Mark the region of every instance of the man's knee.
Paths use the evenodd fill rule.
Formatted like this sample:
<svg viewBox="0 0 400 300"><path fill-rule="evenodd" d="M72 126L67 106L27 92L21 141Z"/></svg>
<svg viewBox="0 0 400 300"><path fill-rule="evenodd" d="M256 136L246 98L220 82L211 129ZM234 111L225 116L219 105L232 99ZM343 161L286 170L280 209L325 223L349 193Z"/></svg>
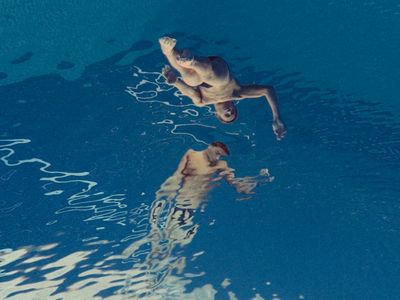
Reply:
<svg viewBox="0 0 400 300"><path fill-rule="evenodd" d="M191 97L191 100L192 98L194 104L201 107L205 106L205 103L204 103L202 98L201 97L198 93L194 93Z"/></svg>
<svg viewBox="0 0 400 300"><path fill-rule="evenodd" d="M187 91L186 91L185 95L192 99L193 103L197 106L205 106L205 105L203 101L199 92L194 90L189 90Z"/></svg>

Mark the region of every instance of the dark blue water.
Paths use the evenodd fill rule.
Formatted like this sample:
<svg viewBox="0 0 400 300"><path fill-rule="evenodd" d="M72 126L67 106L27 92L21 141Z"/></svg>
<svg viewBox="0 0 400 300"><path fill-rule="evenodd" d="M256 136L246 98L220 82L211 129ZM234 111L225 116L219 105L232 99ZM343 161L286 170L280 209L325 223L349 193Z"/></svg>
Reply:
<svg viewBox="0 0 400 300"><path fill-rule="evenodd" d="M399 185L400 146L399 61L397 57L400 7L396 2L339 1L322 4L254 1L245 4L231 2L181 1L159 3L155 1L115 2L45 1L5 1L0 4L0 117L0 222L0 299L399 299L400 224ZM246 83L267 83L275 86L288 132L284 140L277 142L272 132L270 111L263 101L248 100L238 104L239 118L234 125L221 125L208 108L196 108L164 83L158 74L166 62L159 49L157 39L165 33L175 36L182 47L188 47L203 55L216 54L225 57L239 81ZM152 231L151 208L166 190L162 185L173 175L183 155L190 149L199 151L215 140L225 142L232 154L225 159L238 177L251 176L262 182L249 198L239 194L226 183L213 187L208 194L205 208L196 210L189 223L173 232L190 238L165 238L168 226L158 223L158 235ZM272 177L257 175L266 168Z"/></svg>

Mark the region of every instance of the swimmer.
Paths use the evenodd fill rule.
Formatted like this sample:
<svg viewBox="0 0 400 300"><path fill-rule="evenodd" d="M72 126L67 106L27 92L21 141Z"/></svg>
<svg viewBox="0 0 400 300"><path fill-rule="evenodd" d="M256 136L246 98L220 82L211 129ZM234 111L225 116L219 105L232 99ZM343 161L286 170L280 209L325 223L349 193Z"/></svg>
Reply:
<svg viewBox="0 0 400 300"><path fill-rule="evenodd" d="M246 194L251 194L255 192L251 191L256 187L257 183L256 177L249 177L239 178L235 177L234 170L228 166L227 161L220 159L230 154L228 147L223 142L213 142L205 149L200 151L196 151L192 149L188 150L181 159L177 169L172 176L167 179L162 186L160 195L165 195L165 191L173 189L173 193L175 196L175 205L181 209L189 209L196 210L207 199L207 195L214 186L215 183L223 179L239 193Z"/></svg>
<svg viewBox="0 0 400 300"><path fill-rule="evenodd" d="M255 176L236 177L234 171L223 158L230 154L227 146L221 142L214 142L205 149L200 151L196 151L192 149L187 150L181 159L177 168L173 174L167 178L156 193L156 197L151 206L147 221L149 233L133 243L124 250L123 256L127 258L139 251L145 244L151 247L144 263L149 269L149 274L158 272L162 269L162 274L170 274L170 269L175 267L173 263L177 258L172 257L173 249L178 245L183 246L189 244L197 233L199 225L195 223L194 218L196 211L203 211L210 191L217 186L218 181L224 180L235 189L238 193L247 195L254 194L254 189L259 185L272 180L268 173L262 172ZM154 276L158 281L162 278L158 276ZM140 222L142 227L147 222Z"/></svg>
<svg viewBox="0 0 400 300"><path fill-rule="evenodd" d="M272 124L273 131L279 141L283 138L286 132L285 126L281 120L275 92L272 86L262 85L241 85L233 76L227 64L222 58L217 56L201 57L195 57L188 49L180 50L175 47L178 40L170 37L163 37L159 39L162 52L166 57L170 65L167 65L163 68L162 73L168 84L174 86L184 95L190 98L197 107L213 104L215 108L217 118L224 123L232 123L237 117L237 110L232 100L242 100L244 99L265 97L272 111L272 115L273 119ZM180 73L180 79L174 69Z"/></svg>

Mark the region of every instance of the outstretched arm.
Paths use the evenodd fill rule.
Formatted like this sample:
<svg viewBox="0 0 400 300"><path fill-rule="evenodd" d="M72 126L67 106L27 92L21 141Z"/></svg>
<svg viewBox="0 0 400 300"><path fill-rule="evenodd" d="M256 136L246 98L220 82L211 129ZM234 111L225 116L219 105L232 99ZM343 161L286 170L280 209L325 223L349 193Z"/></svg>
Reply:
<svg viewBox="0 0 400 300"><path fill-rule="evenodd" d="M274 89L272 86L260 85L246 85L241 87L239 93L241 99L252 98L256 98L265 97L271 109L273 118L273 122L272 124L273 130L279 140L283 138L286 132L285 126L284 125L280 118L280 114L278 105L277 101L277 97Z"/></svg>
<svg viewBox="0 0 400 300"><path fill-rule="evenodd" d="M221 171L219 175L224 178L227 183L235 188L238 193L247 194L254 194L253 189L255 188L257 184L253 179L253 181L247 180L251 178L252 177L236 178L234 172L235 170L229 167L225 161L220 161L222 162L220 166Z"/></svg>

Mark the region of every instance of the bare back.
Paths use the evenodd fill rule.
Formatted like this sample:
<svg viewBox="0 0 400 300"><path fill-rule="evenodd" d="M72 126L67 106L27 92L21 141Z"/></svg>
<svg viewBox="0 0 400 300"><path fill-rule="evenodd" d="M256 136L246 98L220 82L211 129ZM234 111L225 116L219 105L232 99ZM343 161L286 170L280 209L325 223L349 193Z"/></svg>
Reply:
<svg viewBox="0 0 400 300"><path fill-rule="evenodd" d="M213 103L226 101L235 98L236 91L239 90L240 86L232 74L227 63L220 57L216 56L211 56L206 59L210 62L211 69L210 72L206 72L200 75L203 82L202 84L198 86L200 92L205 103Z"/></svg>

